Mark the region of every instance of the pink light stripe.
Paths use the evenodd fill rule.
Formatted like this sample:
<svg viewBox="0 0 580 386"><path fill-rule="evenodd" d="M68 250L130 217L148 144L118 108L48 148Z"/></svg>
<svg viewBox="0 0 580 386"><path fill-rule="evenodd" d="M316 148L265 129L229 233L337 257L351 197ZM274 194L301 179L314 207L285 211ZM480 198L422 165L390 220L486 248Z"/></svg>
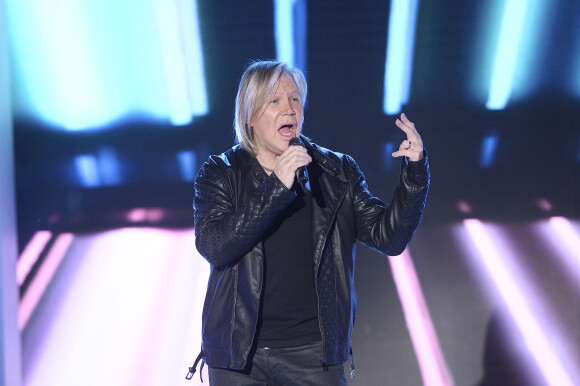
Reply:
<svg viewBox="0 0 580 386"><path fill-rule="evenodd" d="M150 317L143 319L148 320L148 328L145 333L148 338L138 344L140 354L134 364L134 370L129 374L138 374L145 367L150 369L146 381L139 384L148 385L177 384L184 380L188 368L200 350L201 342L201 316L209 272L209 264L191 247L195 245L192 229L179 231L159 229L155 232L164 237L160 241L160 251L158 260L162 263L161 269L157 269L158 280L155 284L159 287L154 292L157 299L152 297L149 302L151 306ZM196 377L187 383L190 386L201 385L198 372ZM165 255L171 256L171 264L161 257ZM189 337L191 328L194 336ZM207 374L203 375L207 383ZM155 317L163 314L163 318Z"/></svg>
<svg viewBox="0 0 580 386"><path fill-rule="evenodd" d="M194 246L192 257L191 255L193 269L192 272L194 277L195 285L194 290L189 295L191 295L189 301L193 310L198 310L190 313L188 321L188 327L185 336L186 338L184 348L183 362L186 374L188 368L192 365L194 360L201 349L201 337L202 331L201 316L203 308L209 275L210 275L210 265L198 252ZM205 384L200 381L200 376L201 362L193 378L187 382L194 386L202 386ZM202 378L206 385L209 378L208 371L208 367L204 365ZM186 377L182 370L183 377ZM193 237L192 241L195 241Z"/></svg>
<svg viewBox="0 0 580 386"><path fill-rule="evenodd" d="M508 269L503 257L507 252L500 253L483 223L476 219L467 219L462 222L479 255L480 259L497 289L524 339L526 346L532 355L547 383L551 385L568 386L573 386L573 383L551 346L549 341L528 304L527 299L520 290L524 286L516 282L514 274Z"/></svg>
<svg viewBox="0 0 580 386"><path fill-rule="evenodd" d="M453 385L454 381L449 371L439 345L438 339L433 325L410 254L407 249L399 256L390 256L389 260L409 331L418 360L424 385L428 386Z"/></svg>
<svg viewBox="0 0 580 386"><path fill-rule="evenodd" d="M41 267L22 298L19 305L18 316L19 330L23 331L36 307L63 259L75 236L70 233L62 233L57 239L53 245Z"/></svg>
<svg viewBox="0 0 580 386"><path fill-rule="evenodd" d="M195 252L193 229L173 230L150 228L125 228L87 235L77 235L60 270L56 274L42 301L53 301L56 307L39 307L25 334L42 325L42 341L37 358L26 362L24 386L44 386L49 378L54 385L115 386L201 385L198 374L189 383L183 379L201 347L201 316L210 265ZM106 370L87 373L87 362L93 368ZM207 373L204 368L204 379L207 386Z"/></svg>
<svg viewBox="0 0 580 386"><path fill-rule="evenodd" d="M24 249L19 257L16 270L17 283L20 287L30 272L46 245L50 240L52 236L52 232L48 231L37 231L34 235Z"/></svg>

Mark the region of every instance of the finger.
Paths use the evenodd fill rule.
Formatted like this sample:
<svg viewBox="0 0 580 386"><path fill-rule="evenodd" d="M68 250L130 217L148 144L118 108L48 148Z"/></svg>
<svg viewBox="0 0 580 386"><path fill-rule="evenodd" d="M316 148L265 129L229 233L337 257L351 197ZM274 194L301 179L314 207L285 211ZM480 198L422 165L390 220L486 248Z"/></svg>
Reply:
<svg viewBox="0 0 580 386"><path fill-rule="evenodd" d="M281 156L285 158L291 163L289 164L293 164L300 163L297 167L302 166L311 162L312 160L311 156L310 156L305 148L300 146L292 146L286 151Z"/></svg>
<svg viewBox="0 0 580 386"><path fill-rule="evenodd" d="M284 157L289 157L293 154L296 154L296 152L299 152L303 154L308 154L306 148L301 146L290 146L279 156Z"/></svg>
<svg viewBox="0 0 580 386"><path fill-rule="evenodd" d="M396 158L399 157L405 156L405 154L401 151L397 151L392 153L392 157Z"/></svg>
<svg viewBox="0 0 580 386"><path fill-rule="evenodd" d="M420 145L417 147L421 150L423 145L421 137L415 126L415 124L408 119L405 114L401 114L401 120L397 119L397 126L403 130L407 136L407 140L411 141L415 144Z"/></svg>
<svg viewBox="0 0 580 386"><path fill-rule="evenodd" d="M307 166L312 160L312 159L305 149L299 146L291 146L283 152L276 160L276 165L274 172L279 179L289 188L292 186L295 178L295 173L298 168L302 166Z"/></svg>
<svg viewBox="0 0 580 386"><path fill-rule="evenodd" d="M409 120L404 113L402 113L400 119L396 119L396 125L409 136L413 136L418 133L417 132L414 123Z"/></svg>
<svg viewBox="0 0 580 386"><path fill-rule="evenodd" d="M405 156L413 161L417 161L423 158L423 149L422 144L418 143L413 143L415 142L408 140L404 140L400 145L398 151L392 153L392 157L398 157Z"/></svg>
<svg viewBox="0 0 580 386"><path fill-rule="evenodd" d="M408 150L404 149L406 150L400 150L392 153L392 157L396 158L405 156L406 157L410 160L414 161L418 161L422 159L423 158L423 154L422 152L418 152L415 150Z"/></svg>
<svg viewBox="0 0 580 386"><path fill-rule="evenodd" d="M400 156L408 154L411 151L412 147L412 141L406 140L400 144L398 151L391 153L395 156Z"/></svg>
<svg viewBox="0 0 580 386"><path fill-rule="evenodd" d="M406 115L407 114L402 113L401 115L401 119L404 124L414 128L414 123L410 121Z"/></svg>

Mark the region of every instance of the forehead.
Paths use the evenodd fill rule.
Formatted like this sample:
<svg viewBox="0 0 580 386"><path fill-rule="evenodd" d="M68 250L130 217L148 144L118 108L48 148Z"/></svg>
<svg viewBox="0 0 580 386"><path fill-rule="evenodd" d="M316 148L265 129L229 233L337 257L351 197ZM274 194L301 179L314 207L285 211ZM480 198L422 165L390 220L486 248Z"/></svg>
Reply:
<svg viewBox="0 0 580 386"><path fill-rule="evenodd" d="M276 83L272 90L273 93L281 92L282 91L289 92L294 92L299 93L298 88L296 84L293 79L289 76L285 74L282 74L279 79Z"/></svg>

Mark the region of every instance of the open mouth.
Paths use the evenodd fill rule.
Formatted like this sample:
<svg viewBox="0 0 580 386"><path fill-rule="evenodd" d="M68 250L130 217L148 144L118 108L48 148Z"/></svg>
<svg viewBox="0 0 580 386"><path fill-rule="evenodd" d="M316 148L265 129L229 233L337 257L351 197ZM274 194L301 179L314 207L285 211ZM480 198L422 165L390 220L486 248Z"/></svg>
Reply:
<svg viewBox="0 0 580 386"><path fill-rule="evenodd" d="M284 136L289 137L293 136L293 132L294 126L293 124L285 124L287 125L282 125L278 130L280 134Z"/></svg>

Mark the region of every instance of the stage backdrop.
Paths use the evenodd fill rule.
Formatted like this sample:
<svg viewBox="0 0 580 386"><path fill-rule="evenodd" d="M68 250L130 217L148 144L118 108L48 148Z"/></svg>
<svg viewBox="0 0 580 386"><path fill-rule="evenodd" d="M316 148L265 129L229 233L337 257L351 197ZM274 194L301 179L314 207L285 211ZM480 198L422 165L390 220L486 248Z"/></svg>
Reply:
<svg viewBox="0 0 580 386"><path fill-rule="evenodd" d="M201 307L209 266L195 250L191 208L194 176L210 154L220 153L233 145L232 123L235 93L242 71L254 59L281 59L303 69L309 83L303 132L318 144L354 156L364 172L373 193L388 203L399 176L399 161L389 156L405 137L393 123L402 111L416 124L431 160L432 184L423 223L404 255L387 258L358 245L356 278L359 306L353 339L356 385L417 385L578 384L580 356L580 75L580 3L565 1L416 1L280 0L256 2L175 0L117 1L58 1L7 0L18 224L17 282L20 290L18 317L21 336L24 385L185 385L185 372L199 351Z"/></svg>

